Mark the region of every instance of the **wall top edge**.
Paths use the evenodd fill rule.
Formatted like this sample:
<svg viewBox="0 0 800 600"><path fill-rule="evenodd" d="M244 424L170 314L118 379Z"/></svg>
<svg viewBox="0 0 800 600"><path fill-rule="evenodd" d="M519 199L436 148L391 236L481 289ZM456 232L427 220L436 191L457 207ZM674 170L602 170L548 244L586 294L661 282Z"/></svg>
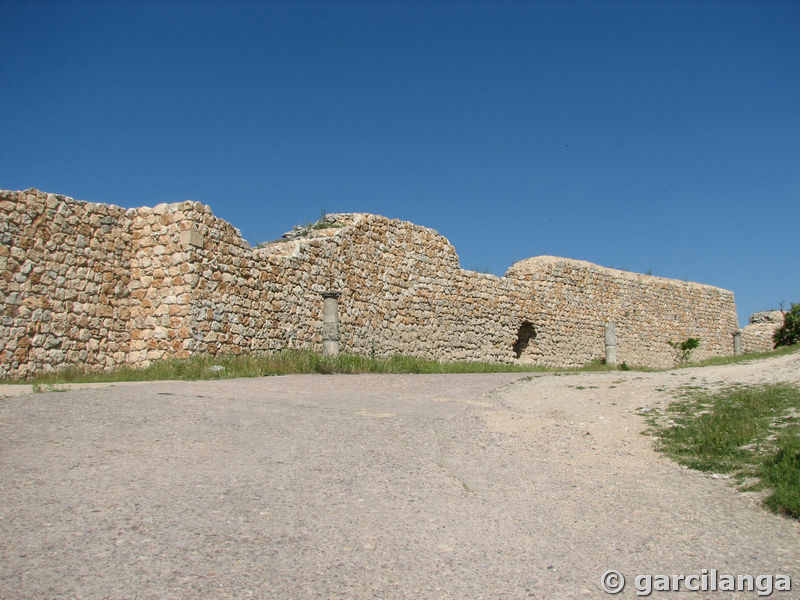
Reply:
<svg viewBox="0 0 800 600"><path fill-rule="evenodd" d="M732 294L733 292L720 287L707 284L651 275L607 267L583 260L545 255L523 259L513 264L506 272L504 276L528 279L535 279L540 275L544 275L551 268L555 266L563 266L602 273L615 277L648 284L653 284L657 283L710 290Z"/></svg>
<svg viewBox="0 0 800 600"><path fill-rule="evenodd" d="M513 264L502 277L497 278L535 279L546 274L549 269L555 266L563 266L605 273L613 276L643 283L657 283L704 289L733 294L728 290L712 285L644 274L602 266L588 261L547 255L526 258ZM213 216L211 207L200 202L189 200L126 209L113 204L82 201L64 195L47 193L35 188L20 191L8 190L0 190L0 197L36 195L45 199L55 199L61 202L108 207L124 211L126 215L133 217L142 217L190 210ZM346 227L358 225L365 221L395 223L427 231L441 238L451 250L457 259L455 249L450 242L435 229L398 219L389 218L378 214L359 212L343 212L341 213L328 213L328 217L336 220ZM308 239L301 238L296 242L307 243Z"/></svg>
<svg viewBox="0 0 800 600"><path fill-rule="evenodd" d="M0 197L19 196L38 196L44 200L53 199L68 204L74 204L101 207L107 207L124 212L129 216L171 213L183 210L192 209L208 214L212 214L211 208L197 201L188 200L169 203L161 203L154 206L144 206L127 208L111 203L86 201L62 194L49 193L35 188L29 188L25 190L10 190L0 189Z"/></svg>

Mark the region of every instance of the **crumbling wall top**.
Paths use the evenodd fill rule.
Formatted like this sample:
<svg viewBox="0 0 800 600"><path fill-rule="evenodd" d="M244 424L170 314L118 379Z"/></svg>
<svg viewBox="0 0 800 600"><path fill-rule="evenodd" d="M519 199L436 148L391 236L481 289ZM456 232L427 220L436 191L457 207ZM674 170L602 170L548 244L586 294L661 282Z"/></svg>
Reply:
<svg viewBox="0 0 800 600"><path fill-rule="evenodd" d="M667 283L680 286L710 289L721 289L711 285L668 278L605 267L588 261L554 256L542 255L524 259L513 264L507 271L505 276L533 280L547 278L554 268L568 268L592 271L614 277L646 284Z"/></svg>
<svg viewBox="0 0 800 600"><path fill-rule="evenodd" d="M754 313L750 316L749 321L750 324L768 323L782 325L785 317L783 312L779 310L772 310L770 311L763 311Z"/></svg>

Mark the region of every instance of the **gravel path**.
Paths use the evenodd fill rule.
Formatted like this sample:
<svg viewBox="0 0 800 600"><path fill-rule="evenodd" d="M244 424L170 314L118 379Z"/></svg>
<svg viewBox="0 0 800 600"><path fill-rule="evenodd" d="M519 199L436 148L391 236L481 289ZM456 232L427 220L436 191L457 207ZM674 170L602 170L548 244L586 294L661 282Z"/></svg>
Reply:
<svg viewBox="0 0 800 600"><path fill-rule="evenodd" d="M601 574L610 568L623 572L629 583L619 597L636 597L636 574L690 574L712 569L731 574L790 574L794 591L774 594L773 598L800 598L800 524L764 511L755 495L737 492L729 481L686 469L654 453L637 408L666 402L678 386L767 381L800 381L800 354L748 364L657 373L615 372L571 374L293 376L204 382L167 382L82 386L64 392L16 395L0 401L0 598L279 598L445 598L611 598L599 588ZM752 593L655 592L650 598L756 598Z"/></svg>

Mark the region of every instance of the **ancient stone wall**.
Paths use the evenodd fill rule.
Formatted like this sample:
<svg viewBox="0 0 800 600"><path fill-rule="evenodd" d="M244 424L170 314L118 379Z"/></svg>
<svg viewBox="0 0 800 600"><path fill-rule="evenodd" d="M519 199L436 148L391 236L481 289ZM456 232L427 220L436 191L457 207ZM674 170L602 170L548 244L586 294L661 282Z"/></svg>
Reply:
<svg viewBox="0 0 800 600"><path fill-rule="evenodd" d="M184 234L196 231L196 224L211 214L211 210L196 202L184 202L175 204L161 204L151 208L139 208L131 213L130 306L130 346L126 362L139 366L150 360L168 357L186 357L200 348L195 335L192 309L194 291L199 283L198 265L193 258L194 248Z"/></svg>
<svg viewBox="0 0 800 600"><path fill-rule="evenodd" d="M504 278L462 270L453 245L431 229L370 214L331 215L324 229L306 231L254 250L234 227L213 215L209 207L191 201L128 210L30 190L23 192L0 192L0 283L4 309L0 331L0 377L18 377L71 365L100 369L122 364L143 365L154 359L209 353L271 352L289 348L321 349L322 292L329 289L341 292L339 312L341 351L383 357L398 353L444 361L479 360L573 367L603 357L603 330L608 320L617 323L618 361L634 365L668 366L675 356L667 343L697 336L702 342L697 357L731 353L736 316L732 292L713 287L617 271L578 261L540 257L516 263Z"/></svg>
<svg viewBox="0 0 800 600"><path fill-rule="evenodd" d="M343 351L386 356L398 353L445 361L478 360L509 362L515 359L512 348L520 323L533 317L534 305L530 287L523 282L510 281L494 276L462 270L455 250L447 240L433 230L404 222L371 215L341 215L338 222L346 226L329 238L336 245L324 250L322 264L330 261L334 288L342 291L340 305Z"/></svg>
<svg viewBox="0 0 800 600"><path fill-rule="evenodd" d="M747 325L742 330L742 349L744 353L757 352L768 352L774 350L774 333L783 325L784 319L784 314L780 311L764 311L752 314Z"/></svg>
<svg viewBox="0 0 800 600"><path fill-rule="evenodd" d="M332 227L310 233L307 237L274 243L259 249L250 249L227 223L208 215L196 228L203 237L203 248L192 251L192 260L201 278L193 288L191 306L197 350L212 352L273 351L288 348L317 348L321 347L322 292L329 289L340 291L340 326L342 351L384 357L399 353L445 361L464 360L514 360L512 347L520 321L532 317L533 300L527 284L461 270L454 248L435 231L408 223L365 214L332 215Z"/></svg>
<svg viewBox="0 0 800 600"><path fill-rule="evenodd" d="M29 190L25 192L0 192L0 293L3 308L0 323L0 376L25 376L31 373L71 365L109 367L126 361L128 351L129 334L130 212L115 206L80 202L66 197Z"/></svg>
<svg viewBox="0 0 800 600"><path fill-rule="evenodd" d="M506 274L506 278L517 278L532 282L537 303L536 315L532 323L537 333L521 357L521 361L554 366L578 366L604 355L604 331L606 323L615 322L618 363L664 367L674 364L675 354L668 342L679 343L691 337L700 338L700 346L691 356L697 359L732 353L733 345L732 333L738 328L733 293L716 287L605 268L584 261L544 256L527 259L514 264Z"/></svg>

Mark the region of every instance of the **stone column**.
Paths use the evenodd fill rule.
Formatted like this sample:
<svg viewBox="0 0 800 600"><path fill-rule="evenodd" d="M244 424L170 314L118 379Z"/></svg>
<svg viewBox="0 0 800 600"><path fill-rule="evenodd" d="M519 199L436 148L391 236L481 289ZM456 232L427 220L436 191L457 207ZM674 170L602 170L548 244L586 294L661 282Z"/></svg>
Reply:
<svg viewBox="0 0 800 600"><path fill-rule="evenodd" d="M338 305L338 300L340 292L328 290L321 293L323 300L323 330L322 334L323 342L323 357L334 357L338 355L339 351Z"/></svg>
<svg viewBox="0 0 800 600"><path fill-rule="evenodd" d="M742 330L737 330L732 334L733 336L734 355L742 355L742 344L741 340L742 336Z"/></svg>
<svg viewBox="0 0 800 600"><path fill-rule="evenodd" d="M605 327L605 361L607 365L613 366L617 364L617 349L615 331L615 322L608 322Z"/></svg>

